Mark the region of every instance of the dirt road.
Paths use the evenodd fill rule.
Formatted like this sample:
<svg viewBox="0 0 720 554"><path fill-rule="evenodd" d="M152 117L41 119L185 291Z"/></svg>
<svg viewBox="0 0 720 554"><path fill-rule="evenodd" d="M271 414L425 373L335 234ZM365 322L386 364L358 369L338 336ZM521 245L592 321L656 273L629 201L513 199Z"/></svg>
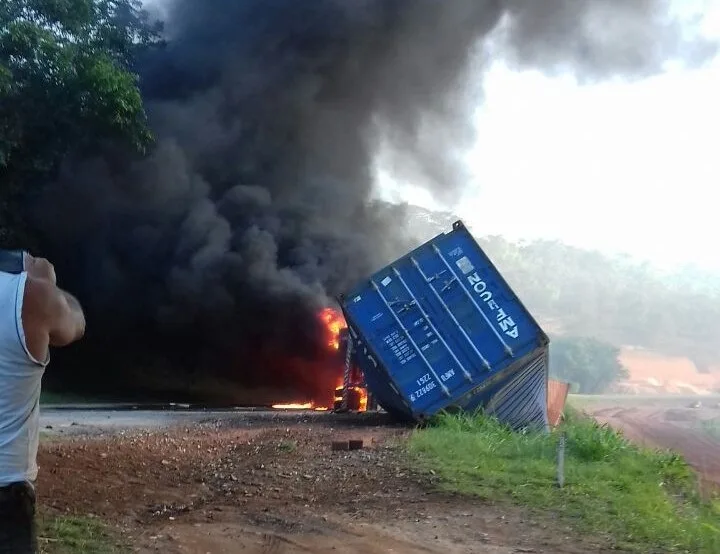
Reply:
<svg viewBox="0 0 720 554"><path fill-rule="evenodd" d="M630 397L615 402L598 400L584 410L600 421L622 430L628 438L638 443L654 448L672 449L682 454L698 474L701 486L705 491L720 489L720 439L707 430L706 422L714 422L720 430L720 398L686 400L676 400L664 398L634 400ZM699 406L691 407L696 401L700 402Z"/></svg>
<svg viewBox="0 0 720 554"><path fill-rule="evenodd" d="M487 554L534 553L574 554L606 551L593 541L578 538L576 532L553 521L552 516L532 515L520 509L436 492L435 476L414 469L396 443L410 431L373 418L345 419L329 414L273 415L245 414L200 422L183 422L179 428L117 433L65 438L46 438L40 453L39 495L45 510L95 515L115 524L136 552L177 554L234 553L397 553ZM364 449L333 453L330 441L348 438L363 439Z"/></svg>

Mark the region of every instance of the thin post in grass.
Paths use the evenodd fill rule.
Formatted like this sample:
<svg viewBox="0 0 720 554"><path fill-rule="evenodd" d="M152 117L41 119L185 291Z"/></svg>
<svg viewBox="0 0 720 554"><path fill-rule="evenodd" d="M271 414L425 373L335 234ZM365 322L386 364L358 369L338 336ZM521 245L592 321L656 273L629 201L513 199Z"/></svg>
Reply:
<svg viewBox="0 0 720 554"><path fill-rule="evenodd" d="M565 479L564 472L565 452L565 448L566 438L564 432L560 437L558 444L557 459L557 483L559 488L563 488Z"/></svg>

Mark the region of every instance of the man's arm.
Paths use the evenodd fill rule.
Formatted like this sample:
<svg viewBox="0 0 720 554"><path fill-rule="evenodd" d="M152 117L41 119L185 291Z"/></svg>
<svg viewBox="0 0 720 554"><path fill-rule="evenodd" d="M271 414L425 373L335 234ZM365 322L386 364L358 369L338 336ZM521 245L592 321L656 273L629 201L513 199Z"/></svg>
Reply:
<svg viewBox="0 0 720 554"><path fill-rule="evenodd" d="M83 337L86 323L84 313L78 300L68 292L56 287L58 294L58 305L56 309L55 316L50 318L50 325L48 329L50 342L50 345L55 347L67 345L78 340Z"/></svg>
<svg viewBox="0 0 720 554"><path fill-rule="evenodd" d="M77 299L67 292L62 290L49 280L29 278L26 285L26 299L28 311L26 322L34 331L41 331L49 340L49 345L57 347L65 346L82 338L85 331L85 319L83 311Z"/></svg>

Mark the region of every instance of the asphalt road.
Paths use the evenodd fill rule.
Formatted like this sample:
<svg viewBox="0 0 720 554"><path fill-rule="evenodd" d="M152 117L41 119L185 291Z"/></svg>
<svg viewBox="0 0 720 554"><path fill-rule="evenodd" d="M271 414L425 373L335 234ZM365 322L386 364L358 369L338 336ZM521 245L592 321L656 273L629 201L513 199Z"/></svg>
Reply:
<svg viewBox="0 0 720 554"><path fill-rule="evenodd" d="M168 427L207 423L218 424L237 420L244 417L254 420L273 419L296 419L300 416L315 417L322 414L312 412L292 411L284 412L270 409L240 408L221 410L184 409L180 408L160 409L135 409L124 406L100 405L79 406L67 405L41 406L40 418L41 429L45 435L86 435L110 433L126 430L155 430Z"/></svg>
<svg viewBox="0 0 720 554"><path fill-rule="evenodd" d="M112 434L127 431L150 431L171 427L201 425L216 427L249 427L272 425L303 425L307 423L321 423L333 427L361 426L365 427L403 425L395 422L384 411L340 414L327 411L301 410L283 410L253 407L238 407L223 409L186 408L182 405L155 406L152 410L145 406L119 405L41 405L40 419L43 436L94 435Z"/></svg>

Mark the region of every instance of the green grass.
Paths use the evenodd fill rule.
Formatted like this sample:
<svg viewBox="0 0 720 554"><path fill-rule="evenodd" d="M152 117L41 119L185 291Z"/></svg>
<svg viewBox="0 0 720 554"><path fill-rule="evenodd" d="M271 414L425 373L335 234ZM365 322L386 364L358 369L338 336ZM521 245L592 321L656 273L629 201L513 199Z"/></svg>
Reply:
<svg viewBox="0 0 720 554"><path fill-rule="evenodd" d="M616 432L585 417L570 412L564 426L550 434L514 433L495 420L484 416L440 415L429 427L415 431L408 446L425 468L435 470L444 489L499 501L506 500L558 516L588 534L607 537L619 548L645 554L652 552L691 552L695 554L720 554L720 503L703 502L698 495L694 475L682 458L674 453L650 451L634 446ZM556 484L557 448L561 431L566 434L565 485L561 490Z"/></svg>
<svg viewBox="0 0 720 554"><path fill-rule="evenodd" d="M87 553L100 554L121 554L129 551L118 540L114 533L104 524L96 518L73 516L40 516L38 533L40 546L42 554L83 554Z"/></svg>

